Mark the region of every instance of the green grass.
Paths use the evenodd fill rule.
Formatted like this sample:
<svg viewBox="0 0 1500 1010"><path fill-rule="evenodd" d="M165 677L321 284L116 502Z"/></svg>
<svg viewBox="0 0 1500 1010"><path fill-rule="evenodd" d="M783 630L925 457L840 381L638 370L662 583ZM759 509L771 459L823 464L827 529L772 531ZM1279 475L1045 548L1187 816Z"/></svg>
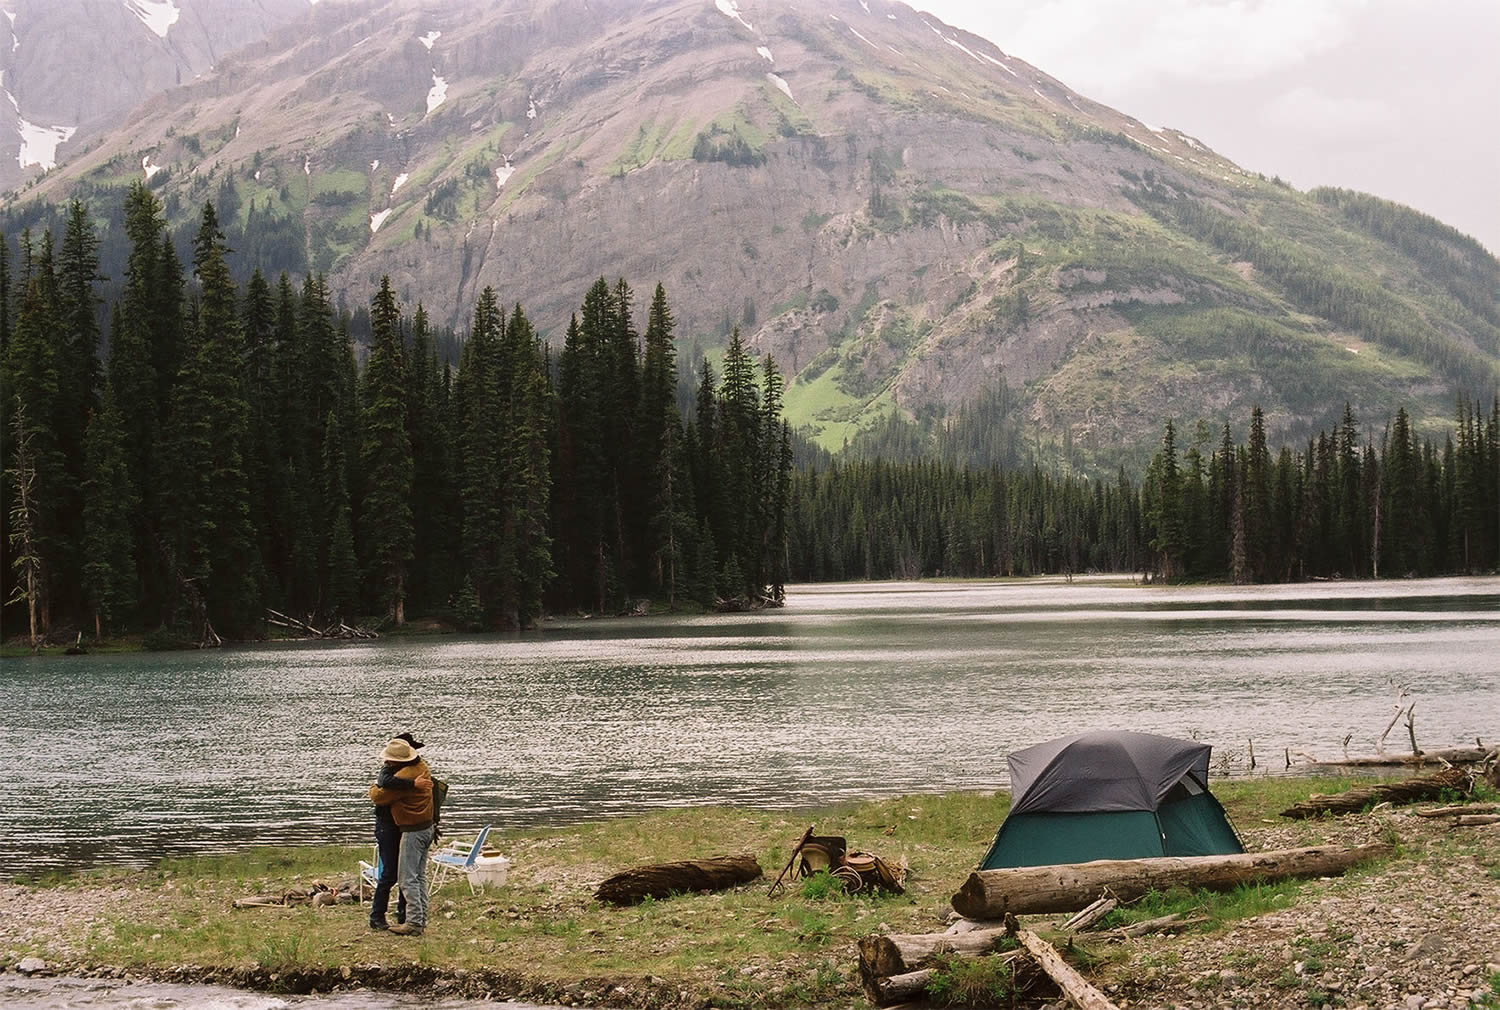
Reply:
<svg viewBox="0 0 1500 1010"><path fill-rule="evenodd" d="M231 909L233 899L348 881L370 846L261 847L230 854L174 859L144 871L106 870L30 882L36 886L98 893L86 903L106 910L75 922L62 940L86 951L88 963L117 965L149 976L183 963L227 970L335 969L345 964L430 965L449 973L505 969L538 984L565 986L579 979L663 979L691 994L695 1004L732 1008L859 1004L861 997L855 969L857 938L874 932L932 932L1009 809L1006 794L952 793L896 797L801 812L708 808L669 810L589 824L491 833L491 840L514 861L508 887L472 896L460 881L437 892L425 937L411 941L366 929L364 909L352 906ZM709 894L682 894L622 909L597 903L591 895L598 881L621 869L648 863L736 852L756 854L766 876L747 885ZM910 868L905 895L846 894L825 876L797 882L773 899L766 891L808 823L890 861L906 860ZM1208 930L1293 903L1320 883L1245 886L1227 894L1155 893L1115 914L1118 922L1134 921L1179 910L1208 916ZM1216 782L1216 790L1238 820L1253 824L1300 799L1339 783L1319 779ZM943 965L938 990L943 1002L1006 1006L1007 970L993 961ZM1297 958L1316 967L1341 957L1339 934L1298 940ZM1080 946L1068 955L1088 971L1097 955ZM1316 971L1287 979L1292 989L1316 985ZM60 956L39 939L28 950L54 961ZM1143 955L1167 964L1177 951L1165 949ZM1248 950L1234 968L1249 968L1256 952ZM458 823L451 828L455 838L475 826ZM1315 820L1305 826L1313 833L1327 826Z"/></svg>
<svg viewBox="0 0 1500 1010"><path fill-rule="evenodd" d="M1279 881L1271 883L1255 883L1243 884L1228 892L1217 892L1200 889L1175 888L1165 892L1151 891L1136 901L1116 908L1105 917L1100 928L1109 929L1175 914L1187 919L1203 919L1190 928L1200 931L1213 931L1228 923L1285 907L1294 902L1302 887L1302 881Z"/></svg>

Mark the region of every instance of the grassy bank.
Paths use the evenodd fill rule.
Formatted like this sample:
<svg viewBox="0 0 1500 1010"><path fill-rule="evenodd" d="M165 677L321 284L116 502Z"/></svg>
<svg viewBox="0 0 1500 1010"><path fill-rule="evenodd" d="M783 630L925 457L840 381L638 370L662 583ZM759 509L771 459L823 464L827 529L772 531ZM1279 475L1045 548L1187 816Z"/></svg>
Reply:
<svg viewBox="0 0 1500 1010"><path fill-rule="evenodd" d="M0 928L0 961L34 955L70 968L112 966L141 976L205 978L277 989L326 989L361 983L598 1004L740 1007L861 1006L855 942L869 932L941 932L950 897L980 857L1008 808L1007 796L968 793L880 800L805 813L704 809L670 811L563 829L491 833L501 851L514 860L508 886L473 896L461 878L436 893L426 936L413 940L367 929L365 909L352 906L233 909L237 898L350 880L369 847L260 849L216 857L169 861L149 871L97 871L20 886L5 915L29 915L31 929L18 935ZM909 863L908 892L901 896L847 896L798 881L787 895L767 897L768 879L723 893L683 895L627 908L604 907L591 897L598 880L630 865L731 853L752 853L772 879L807 823L885 858ZM1276 812L1312 793L1338 791L1352 779L1262 779L1216 783L1217 792L1251 848L1347 841L1354 819L1285 822ZM1246 917L1308 901L1328 882L1270 884L1226 895L1163 895L1122 916L1138 918L1187 907L1204 915L1199 934L1228 930ZM1402 859L1444 857L1428 842L1383 829ZM1096 955L1105 971L1118 954L1102 948ZM1489 869L1500 877L1500 852Z"/></svg>

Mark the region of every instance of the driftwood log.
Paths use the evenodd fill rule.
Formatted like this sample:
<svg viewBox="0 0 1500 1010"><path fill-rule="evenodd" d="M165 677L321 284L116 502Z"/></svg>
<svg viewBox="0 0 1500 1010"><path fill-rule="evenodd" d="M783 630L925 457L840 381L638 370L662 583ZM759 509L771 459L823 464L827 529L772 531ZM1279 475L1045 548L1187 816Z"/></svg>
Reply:
<svg viewBox="0 0 1500 1010"><path fill-rule="evenodd" d="M1066 931L1082 932L1091 928L1117 907L1118 901L1112 897L1105 896L1100 898L1066 921L1061 928Z"/></svg>
<svg viewBox="0 0 1500 1010"><path fill-rule="evenodd" d="M1073 1005L1081 1010L1118 1010L1115 1004L1064 961L1056 949L1029 930L1018 930L1017 938L1042 969L1057 985L1063 994Z"/></svg>
<svg viewBox="0 0 1500 1010"><path fill-rule="evenodd" d="M619 905L637 904L647 897L664 898L675 893L721 890L759 878L763 871L754 855L736 855L647 865L623 871L601 882L595 894L597 900Z"/></svg>
<svg viewBox="0 0 1500 1010"><path fill-rule="evenodd" d="M997 944L1006 938L1007 931L1002 927L955 934L895 934L866 936L859 940L859 964L862 978L867 979L903 975L930 966L943 956L976 957L993 953Z"/></svg>
<svg viewBox="0 0 1500 1010"><path fill-rule="evenodd" d="M1406 803L1437 798L1445 791L1457 791L1467 794L1472 788L1472 780L1467 771L1459 768L1448 768L1436 774L1354 788L1346 792L1330 795L1316 795L1281 812L1280 816L1295 819L1305 819L1325 813L1339 814L1360 812L1372 804L1381 802Z"/></svg>
<svg viewBox="0 0 1500 1010"><path fill-rule="evenodd" d="M1460 815L1470 815L1500 813L1500 804L1492 803L1471 804L1447 806L1414 811L1418 817L1433 818Z"/></svg>
<svg viewBox="0 0 1500 1010"><path fill-rule="evenodd" d="M1500 815L1492 814L1474 814L1472 815L1462 815L1457 817L1455 822L1457 826L1480 826L1500 823Z"/></svg>
<svg viewBox="0 0 1500 1010"><path fill-rule="evenodd" d="M931 968L889 977L876 979L866 984L866 997L875 1006L887 1006L919 1000L925 995L927 987L935 973Z"/></svg>
<svg viewBox="0 0 1500 1010"><path fill-rule="evenodd" d="M951 900L953 908L966 918L998 919L1008 912L1016 914L1070 912L1089 906L1105 888L1120 901L1131 901L1151 890L1165 890L1174 886L1227 890L1249 881L1338 875L1357 863L1391 853L1389 845L1370 845L1348 850L1315 847L1213 856L1147 858L975 871Z"/></svg>
<svg viewBox="0 0 1500 1010"><path fill-rule="evenodd" d="M1315 760L1316 765L1331 767L1391 767L1416 766L1446 762L1450 764L1469 764L1482 762L1496 751L1481 747L1465 747L1398 755L1378 755L1339 759Z"/></svg>
<svg viewBox="0 0 1500 1010"><path fill-rule="evenodd" d="M1186 927L1208 921L1206 916L1184 918L1182 913L1175 913L1168 915L1146 920L1113 929L1109 932L1110 937L1122 939L1143 936L1155 933L1170 933Z"/></svg>

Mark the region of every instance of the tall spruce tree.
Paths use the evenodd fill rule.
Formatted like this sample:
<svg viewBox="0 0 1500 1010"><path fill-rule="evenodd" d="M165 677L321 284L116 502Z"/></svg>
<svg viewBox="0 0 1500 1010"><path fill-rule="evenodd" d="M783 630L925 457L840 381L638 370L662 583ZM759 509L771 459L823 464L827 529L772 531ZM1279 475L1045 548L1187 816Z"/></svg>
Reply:
<svg viewBox="0 0 1500 1010"><path fill-rule="evenodd" d="M404 624L408 569L412 557L414 538L411 507L412 475L412 448L406 425L407 405L399 312L388 276L383 278L371 305L371 347L365 374L365 394L362 416L361 468L368 487L361 511L360 537L376 602L396 625Z"/></svg>
<svg viewBox="0 0 1500 1010"><path fill-rule="evenodd" d="M125 429L111 387L106 383L101 407L88 426L86 454L83 587L93 618L96 638L102 638L106 631L115 632L131 624L138 595L131 517L139 502L130 475L124 444Z"/></svg>

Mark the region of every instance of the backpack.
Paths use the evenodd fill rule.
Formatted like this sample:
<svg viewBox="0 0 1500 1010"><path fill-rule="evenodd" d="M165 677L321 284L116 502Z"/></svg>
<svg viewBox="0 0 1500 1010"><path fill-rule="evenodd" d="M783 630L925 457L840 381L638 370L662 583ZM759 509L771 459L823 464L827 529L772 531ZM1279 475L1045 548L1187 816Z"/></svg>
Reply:
<svg viewBox="0 0 1500 1010"><path fill-rule="evenodd" d="M449 790L449 783L445 780L433 777L432 793L434 830L434 843L441 832L440 825L441 810L446 800Z"/></svg>

